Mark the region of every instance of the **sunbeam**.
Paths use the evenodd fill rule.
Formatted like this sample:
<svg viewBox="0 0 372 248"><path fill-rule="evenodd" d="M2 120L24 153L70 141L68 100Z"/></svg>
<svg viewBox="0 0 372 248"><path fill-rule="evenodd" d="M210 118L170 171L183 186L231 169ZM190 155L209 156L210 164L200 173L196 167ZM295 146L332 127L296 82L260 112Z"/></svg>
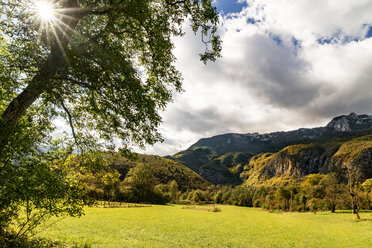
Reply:
<svg viewBox="0 0 372 248"><path fill-rule="evenodd" d="M52 21L56 18L55 15L54 7L52 2L44 1L39 1L35 3L35 10L36 14L40 19L43 22L48 22Z"/></svg>

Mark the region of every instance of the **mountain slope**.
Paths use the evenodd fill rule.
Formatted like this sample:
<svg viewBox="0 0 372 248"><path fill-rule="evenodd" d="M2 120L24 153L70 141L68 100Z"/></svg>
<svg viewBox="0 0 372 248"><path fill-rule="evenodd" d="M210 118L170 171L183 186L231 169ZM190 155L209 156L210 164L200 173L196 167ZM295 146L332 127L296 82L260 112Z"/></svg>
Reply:
<svg viewBox="0 0 372 248"><path fill-rule="evenodd" d="M285 171L292 177L301 177L310 173L325 173L329 171L326 167L333 166L333 164L340 166L341 162L330 164L331 158L343 144L343 143L368 134L372 132L372 115L358 115L353 113L333 118L325 127L302 129L286 132L276 132L265 134L223 134L208 138L201 139L186 150L167 157L185 165L193 170L209 181L216 184L239 184L242 179L252 178L246 171L240 176L242 165L250 164L250 160L255 161L259 161L260 167L270 156L270 161L274 160L277 162L272 162L275 166L266 167L265 171L259 171L263 174L259 177L270 177L275 174ZM246 161L240 163L240 169L234 171L230 168L235 168L238 164L233 162L227 163L219 163L227 153L232 156L239 153L252 154ZM251 159L251 156L265 153L267 154L257 156ZM371 161L367 154L365 160ZM337 141L331 141L336 139L340 139ZM296 154L295 159L292 154ZM258 168L254 166L252 168Z"/></svg>

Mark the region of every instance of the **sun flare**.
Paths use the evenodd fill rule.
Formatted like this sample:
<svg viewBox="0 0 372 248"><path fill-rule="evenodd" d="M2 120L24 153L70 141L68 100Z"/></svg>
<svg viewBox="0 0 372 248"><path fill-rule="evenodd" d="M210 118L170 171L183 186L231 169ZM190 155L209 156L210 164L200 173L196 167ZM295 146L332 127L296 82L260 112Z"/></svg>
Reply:
<svg viewBox="0 0 372 248"><path fill-rule="evenodd" d="M51 2L45 1L39 1L35 3L35 5L34 10L36 15L40 18L40 21L45 22L50 22L54 20L55 19L54 6Z"/></svg>

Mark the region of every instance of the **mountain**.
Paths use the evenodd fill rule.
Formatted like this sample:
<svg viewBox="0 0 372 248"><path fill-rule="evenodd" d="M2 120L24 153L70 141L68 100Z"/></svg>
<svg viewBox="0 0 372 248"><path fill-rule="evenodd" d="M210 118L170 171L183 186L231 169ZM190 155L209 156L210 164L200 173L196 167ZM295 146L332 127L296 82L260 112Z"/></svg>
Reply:
<svg viewBox="0 0 372 248"><path fill-rule="evenodd" d="M330 123L329 122L325 128L328 132L335 132L333 133L342 132L346 132L367 131L371 131L372 123L372 115L358 115L354 113L350 113L348 116L344 115L333 118L333 119Z"/></svg>
<svg viewBox="0 0 372 248"><path fill-rule="evenodd" d="M157 184L166 184L174 180L176 181L178 185L181 190L196 189L205 189L208 187L209 183L199 175L184 165L180 163L168 159L153 155L148 155L138 154L136 159L132 160L123 157L116 154L103 154L104 158L109 162L110 167L118 171L120 175L120 180L123 181L130 169L136 166L141 163L144 163L149 165L157 181Z"/></svg>
<svg viewBox="0 0 372 248"><path fill-rule="evenodd" d="M280 175L280 177L297 178L312 173L326 173L345 162L351 154L343 157L333 157L341 150L351 145L347 142L358 143L357 150L365 155L364 163L372 163L369 147L369 141L357 139L363 136L368 140L372 131L372 115L350 113L349 115L336 116L325 127L305 128L287 132L276 132L264 134L255 133L241 134L229 133L201 139L187 149L167 158L182 163L209 181L216 184L228 184L235 185L247 181L253 184ZM365 146L367 150L358 150ZM367 176L372 177L367 170Z"/></svg>
<svg viewBox="0 0 372 248"><path fill-rule="evenodd" d="M345 170L349 166L358 167L363 181L372 177L372 135L364 136L348 140L343 140L335 139L324 143L320 142L305 144L298 144L289 146L275 153L266 153L260 154L252 158L246 166L240 176L246 185L275 184L298 180L307 175L317 173L323 174Z"/></svg>

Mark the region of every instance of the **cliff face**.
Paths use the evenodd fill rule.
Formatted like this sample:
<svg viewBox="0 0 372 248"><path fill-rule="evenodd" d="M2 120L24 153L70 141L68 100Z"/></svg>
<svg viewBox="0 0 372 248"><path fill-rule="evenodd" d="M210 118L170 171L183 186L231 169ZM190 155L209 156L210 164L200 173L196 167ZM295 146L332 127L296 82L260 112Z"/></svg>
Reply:
<svg viewBox="0 0 372 248"><path fill-rule="evenodd" d="M255 185L264 183L275 184L289 180L296 180L310 174L319 173L323 174L345 170L350 166L359 171L362 179L372 178L372 134L347 141L335 141L324 143L319 143L300 145L293 145L285 148L277 153L269 154L261 154L251 159L241 176L247 185Z"/></svg>
<svg viewBox="0 0 372 248"><path fill-rule="evenodd" d="M186 150L178 153L170 158L184 164L212 183L219 184L239 184L243 181L247 184L257 184L266 181L273 183L279 180L295 180L312 173L327 173L351 165L360 167L364 178L372 177L371 139L372 127L372 116L352 114L336 117L324 127L309 129L303 129L287 132L278 132L266 134L225 134L199 140L199 141Z"/></svg>
<svg viewBox="0 0 372 248"><path fill-rule="evenodd" d="M352 167L357 168L362 178L365 179L372 178L372 135L368 135L363 137L362 137L351 140L342 144L336 153L332 157L330 163L331 169L335 170L339 168L343 168Z"/></svg>

